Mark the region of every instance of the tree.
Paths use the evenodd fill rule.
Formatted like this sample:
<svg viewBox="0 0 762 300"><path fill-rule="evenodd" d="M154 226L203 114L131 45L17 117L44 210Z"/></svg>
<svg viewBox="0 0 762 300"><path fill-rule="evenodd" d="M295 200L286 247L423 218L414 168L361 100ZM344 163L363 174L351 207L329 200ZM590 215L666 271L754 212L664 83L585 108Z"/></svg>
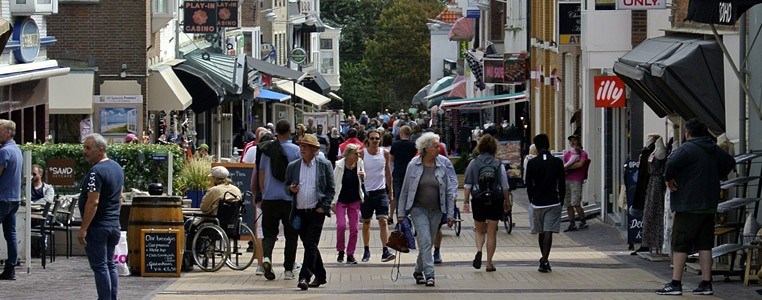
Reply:
<svg viewBox="0 0 762 300"><path fill-rule="evenodd" d="M321 0L321 18L329 23L336 24L342 28L342 34L340 42L340 55L342 63L356 63L362 61L363 55L365 51L365 41L373 37L375 33L378 20L382 10L391 4L393 0Z"/></svg>
<svg viewBox="0 0 762 300"><path fill-rule="evenodd" d="M380 102L391 109L410 107L410 101L417 91L428 82L430 74L430 34L426 24L440 12L442 7L440 2L435 0L396 0L393 4L382 11L374 38L367 41L363 61L368 67L371 80L379 90Z"/></svg>

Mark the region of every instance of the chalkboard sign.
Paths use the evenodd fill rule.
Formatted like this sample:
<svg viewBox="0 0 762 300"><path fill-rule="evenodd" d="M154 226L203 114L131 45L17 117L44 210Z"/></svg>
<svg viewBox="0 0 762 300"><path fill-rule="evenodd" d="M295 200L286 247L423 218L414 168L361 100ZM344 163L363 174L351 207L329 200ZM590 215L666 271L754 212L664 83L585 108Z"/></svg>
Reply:
<svg viewBox="0 0 762 300"><path fill-rule="evenodd" d="M212 163L212 167L218 166L222 166L228 169L229 173L229 177L233 182L234 185L239 188L242 194L246 193L247 191L251 191L251 181L254 164L246 163ZM253 197L245 198L244 199L244 207L245 211L242 217L245 224L253 230L254 226L254 216Z"/></svg>
<svg viewBox="0 0 762 300"><path fill-rule="evenodd" d="M182 244L178 242L180 237L181 231L169 229L142 229L140 242L141 276L147 276L180 277L181 263L182 259Z"/></svg>
<svg viewBox="0 0 762 300"><path fill-rule="evenodd" d="M634 244L642 242L642 228L643 226L642 217L635 217L629 214L627 215L628 223L628 244Z"/></svg>

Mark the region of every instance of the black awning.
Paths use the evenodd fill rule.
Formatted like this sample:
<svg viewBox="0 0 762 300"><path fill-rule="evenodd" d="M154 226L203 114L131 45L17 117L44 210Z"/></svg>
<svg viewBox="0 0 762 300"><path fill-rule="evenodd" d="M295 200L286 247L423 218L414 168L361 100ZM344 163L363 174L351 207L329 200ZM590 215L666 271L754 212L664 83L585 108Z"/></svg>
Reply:
<svg viewBox="0 0 762 300"><path fill-rule="evenodd" d="M172 67L177 76L192 97L192 103L189 107L196 113L201 113L216 107L220 105L225 96L225 92L222 83L213 78L207 73L195 67L185 64L182 64Z"/></svg>
<svg viewBox="0 0 762 300"><path fill-rule="evenodd" d="M706 124L708 128L716 132L725 132L724 77L722 52L716 41L703 39L695 36L673 35L648 39L614 63L614 72L661 117L671 114L676 114L686 119L697 118Z"/></svg>
<svg viewBox="0 0 762 300"><path fill-rule="evenodd" d="M319 72L313 71L308 74L308 78L303 81L304 83L303 85L318 93L322 95L327 95L331 92L331 88L329 84Z"/></svg>
<svg viewBox="0 0 762 300"><path fill-rule="evenodd" d="M259 60L251 56L246 56L246 67L249 69L254 69L260 72L276 77L291 80L296 80L304 76L303 72L295 70L285 67L269 63L265 61Z"/></svg>
<svg viewBox="0 0 762 300"><path fill-rule="evenodd" d="M315 22L311 25L307 25L307 22L306 22L299 24L295 24L293 25L295 30L300 30L303 32L325 32L326 27L325 25L319 17L320 16L314 16Z"/></svg>
<svg viewBox="0 0 762 300"><path fill-rule="evenodd" d="M690 0L686 20L702 23L726 25L734 25L741 16L750 8L757 4L762 3L762 0Z"/></svg>

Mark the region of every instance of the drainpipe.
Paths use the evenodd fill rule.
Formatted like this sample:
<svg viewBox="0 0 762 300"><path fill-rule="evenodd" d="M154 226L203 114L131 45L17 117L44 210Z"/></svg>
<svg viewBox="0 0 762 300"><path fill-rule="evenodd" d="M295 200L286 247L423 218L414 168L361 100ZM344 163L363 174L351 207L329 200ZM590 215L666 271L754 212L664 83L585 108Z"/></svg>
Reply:
<svg viewBox="0 0 762 300"><path fill-rule="evenodd" d="M745 81L740 80L739 95L739 154L746 153L746 130L747 132L746 123L746 94L743 86ZM746 77L746 50L747 20L746 15L741 17L739 30L740 40L739 52L740 70L744 80ZM741 171L741 176L746 176L746 168L739 168Z"/></svg>

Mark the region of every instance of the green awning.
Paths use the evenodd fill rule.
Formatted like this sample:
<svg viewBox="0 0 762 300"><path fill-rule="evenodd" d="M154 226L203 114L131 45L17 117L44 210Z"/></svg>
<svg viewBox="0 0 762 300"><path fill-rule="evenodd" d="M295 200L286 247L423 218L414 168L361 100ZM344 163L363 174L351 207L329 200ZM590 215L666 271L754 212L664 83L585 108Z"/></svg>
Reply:
<svg viewBox="0 0 762 300"><path fill-rule="evenodd" d="M521 93L505 94L493 95L473 98L457 99L445 100L441 101L440 108L445 109L481 109L490 108L516 103L528 101L526 93L522 92Z"/></svg>
<svg viewBox="0 0 762 300"><path fill-rule="evenodd" d="M210 49L199 49L187 54L183 63L178 65L173 68L184 86L193 98L191 108L195 113L200 113L216 107L226 101L235 101L247 98L253 98L252 90L245 83L245 55L232 56L214 52Z"/></svg>

